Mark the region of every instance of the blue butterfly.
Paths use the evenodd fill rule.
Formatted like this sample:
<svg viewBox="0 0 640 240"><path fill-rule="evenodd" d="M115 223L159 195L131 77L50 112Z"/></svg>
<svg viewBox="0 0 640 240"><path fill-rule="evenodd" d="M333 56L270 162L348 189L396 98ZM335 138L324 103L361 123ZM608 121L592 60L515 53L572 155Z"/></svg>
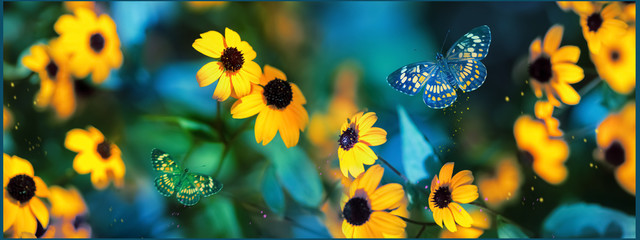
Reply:
<svg viewBox="0 0 640 240"><path fill-rule="evenodd" d="M445 58L441 53L436 53L436 62L420 62L407 65L402 67L390 74L387 78L387 82L395 89L405 94L412 96L418 92L424 84L426 85L423 100L427 106L436 109L446 108L452 104L457 98L455 86L459 87L464 92L469 92L477 89L484 83L487 73L486 67L480 62L488 53L489 47L491 40L491 34L488 26L484 25L473 29L460 38L449 50Z"/></svg>

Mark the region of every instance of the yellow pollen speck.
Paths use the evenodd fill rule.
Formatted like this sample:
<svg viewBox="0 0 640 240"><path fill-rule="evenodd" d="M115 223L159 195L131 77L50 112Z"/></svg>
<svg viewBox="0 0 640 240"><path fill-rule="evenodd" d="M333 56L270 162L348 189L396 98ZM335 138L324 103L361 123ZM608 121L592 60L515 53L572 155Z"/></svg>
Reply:
<svg viewBox="0 0 640 240"><path fill-rule="evenodd" d="M595 165L595 169L598 169L598 167L599 166Z"/></svg>
<svg viewBox="0 0 640 240"><path fill-rule="evenodd" d="M540 204L541 203L545 200L541 197L539 199Z"/></svg>
<svg viewBox="0 0 640 240"><path fill-rule="evenodd" d="M589 166L592 167L593 167L593 163L590 163Z"/></svg>
<svg viewBox="0 0 640 240"><path fill-rule="evenodd" d="M14 95L13 98L15 101L17 98L17 96Z"/></svg>
<svg viewBox="0 0 640 240"><path fill-rule="evenodd" d="M586 144L587 140L585 137L583 140Z"/></svg>
<svg viewBox="0 0 640 240"><path fill-rule="evenodd" d="M10 83L11 87L15 87L15 86L14 82L12 82Z"/></svg>
<svg viewBox="0 0 640 240"><path fill-rule="evenodd" d="M522 96L524 96L524 92L522 90L520 94Z"/></svg>
<svg viewBox="0 0 640 240"><path fill-rule="evenodd" d="M534 176L534 179L537 179L537 176Z"/></svg>
<svg viewBox="0 0 640 240"><path fill-rule="evenodd" d="M469 110L469 107L467 107L467 110Z"/></svg>
<svg viewBox="0 0 640 240"><path fill-rule="evenodd" d="M576 139L575 138L575 136L571 136L572 140Z"/></svg>
<svg viewBox="0 0 640 240"><path fill-rule="evenodd" d="M505 98L506 103L507 102L511 101L510 100L510 99L507 95Z"/></svg>
<svg viewBox="0 0 640 240"><path fill-rule="evenodd" d="M534 191L534 187L532 185L531 190L532 191Z"/></svg>
<svg viewBox="0 0 640 240"><path fill-rule="evenodd" d="M595 129L595 133L598 134L598 129Z"/></svg>
<svg viewBox="0 0 640 240"><path fill-rule="evenodd" d="M511 197L511 192L508 192L508 196Z"/></svg>

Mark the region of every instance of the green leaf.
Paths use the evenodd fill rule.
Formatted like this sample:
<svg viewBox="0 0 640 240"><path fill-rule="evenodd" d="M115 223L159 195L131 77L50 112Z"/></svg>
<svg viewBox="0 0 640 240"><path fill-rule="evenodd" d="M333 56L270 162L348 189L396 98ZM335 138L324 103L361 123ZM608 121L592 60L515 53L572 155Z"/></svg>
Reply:
<svg viewBox="0 0 640 240"><path fill-rule="evenodd" d="M276 177L275 170L273 166L269 166L266 170L262 182L261 188L262 194L267 206L276 214L280 216L284 216L285 204L285 197L282 189Z"/></svg>
<svg viewBox="0 0 640 240"><path fill-rule="evenodd" d="M607 84L602 84L601 82L602 95L603 99L601 104L608 109L613 112L616 112L622 109L622 108L627 101L628 97L625 95L620 94L616 92Z"/></svg>
<svg viewBox="0 0 640 240"><path fill-rule="evenodd" d="M507 222L503 217L499 216L497 218L497 233L499 238L529 238L520 228L512 224Z"/></svg>
<svg viewBox="0 0 640 240"><path fill-rule="evenodd" d="M209 201L208 201L205 209L194 217L192 221L193 227L189 228L194 232L186 234L189 236L193 236L196 238L242 238L243 236L241 226L238 222L238 217L236 214L235 204L228 198L220 196L216 196Z"/></svg>
<svg viewBox="0 0 640 240"><path fill-rule="evenodd" d="M220 143L202 142L196 146L188 157L188 159L184 159L187 163L182 167L189 168L192 172L210 175L220 167L221 159L224 149L224 144ZM219 172L219 176L214 176L217 180L226 179L230 173L232 173L235 166L235 161L232 160L233 156L232 153L228 153L225 157L226 159L223 165L223 169ZM177 159L180 164L187 153L182 151L181 154L174 155L181 158Z"/></svg>
<svg viewBox="0 0 640 240"><path fill-rule="evenodd" d="M304 151L299 146L287 148L280 138L277 135L268 145L267 155L274 165L276 175L280 183L287 191L295 201L305 206L314 208L318 206L322 199L322 186L318 171Z"/></svg>
<svg viewBox="0 0 640 240"><path fill-rule="evenodd" d="M588 237L592 238L596 237L615 238L636 238L636 218L620 211L604 207L597 204L577 203L576 204L564 205L557 208L548 216L543 225L543 237L548 238L554 237L559 238Z"/></svg>
<svg viewBox="0 0 640 240"><path fill-rule="evenodd" d="M190 132L196 136L201 137L208 140L217 141L218 137L217 133L211 128L211 126L205 123L187 118L183 117L173 116L165 116L153 115L145 117L150 120L164 122L172 123L176 124L186 131Z"/></svg>
<svg viewBox="0 0 640 240"><path fill-rule="evenodd" d="M429 143L409 117L406 111L402 106L398 106L398 110L400 125L400 131L402 139L402 161L405 173L411 183L415 183L424 179L429 179L436 175L442 165L431 144Z"/></svg>

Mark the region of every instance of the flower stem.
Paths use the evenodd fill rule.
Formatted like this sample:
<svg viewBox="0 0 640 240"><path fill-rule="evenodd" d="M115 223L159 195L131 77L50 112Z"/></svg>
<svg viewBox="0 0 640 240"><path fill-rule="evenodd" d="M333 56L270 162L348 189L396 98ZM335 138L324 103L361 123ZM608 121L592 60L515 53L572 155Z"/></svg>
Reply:
<svg viewBox="0 0 640 240"><path fill-rule="evenodd" d="M409 181L402 173L392 166L392 165L379 155L377 155L378 159L386 165L399 176L406 182L404 183L409 183Z"/></svg>
<svg viewBox="0 0 640 240"><path fill-rule="evenodd" d="M434 223L429 222L425 222L414 220L400 216L395 215L398 217L407 222L419 225L426 226L433 225L437 225L434 221Z"/></svg>
<svg viewBox="0 0 640 240"><path fill-rule="evenodd" d="M505 217L505 216L500 214L477 202L471 202L473 203L468 203L475 206L495 216L496 217L500 216L504 221L515 226L519 228L525 232L530 236L528 237L535 237L537 236L533 236L533 232L528 229L523 227L510 219Z"/></svg>

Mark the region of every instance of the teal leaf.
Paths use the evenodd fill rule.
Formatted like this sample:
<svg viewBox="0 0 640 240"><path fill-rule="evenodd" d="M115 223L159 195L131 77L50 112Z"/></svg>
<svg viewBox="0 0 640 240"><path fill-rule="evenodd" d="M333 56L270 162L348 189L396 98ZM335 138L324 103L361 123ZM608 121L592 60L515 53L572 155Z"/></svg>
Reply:
<svg viewBox="0 0 640 240"><path fill-rule="evenodd" d="M274 165L276 175L280 183L287 191L295 201L305 206L314 208L318 206L322 199L322 186L317 169L303 150L299 146L287 148L280 138L276 136L267 147L267 155Z"/></svg>
<svg viewBox="0 0 640 240"><path fill-rule="evenodd" d="M601 90L602 88L602 95L603 99L601 103L604 107L608 109L612 112L616 112L620 110L624 105L628 98L627 95L620 94L614 91L608 84L604 84L600 83L602 85ZM602 82L602 80L599 81Z"/></svg>
<svg viewBox="0 0 640 240"><path fill-rule="evenodd" d="M429 143L409 117L405 109L399 105L398 110L400 125L400 131L402 138L402 161L406 176L412 184L424 179L429 179L436 175L442 165L431 144Z"/></svg>
<svg viewBox="0 0 640 240"><path fill-rule="evenodd" d="M190 132L196 136L201 137L205 139L214 141L218 139L218 135L211 126L203 122L198 121L183 117L173 116L165 116L153 115L151 116L146 116L149 120L172 123L176 124L186 131Z"/></svg>
<svg viewBox="0 0 640 240"><path fill-rule="evenodd" d="M273 166L269 166L265 171L264 176L262 181L261 190L262 194L267 206L276 214L282 216L284 215L285 205L285 197L282 189L276 177L275 170Z"/></svg>
<svg viewBox="0 0 640 240"><path fill-rule="evenodd" d="M594 237L617 238L636 238L636 218L620 211L604 207L597 204L578 203L576 204L564 205L555 209L544 221L542 237L549 238L553 237L560 238L587 237L594 238Z"/></svg>
<svg viewBox="0 0 640 240"><path fill-rule="evenodd" d="M500 216L498 216L497 219L497 230L498 238L529 238L519 227L507 222L507 221Z"/></svg>

